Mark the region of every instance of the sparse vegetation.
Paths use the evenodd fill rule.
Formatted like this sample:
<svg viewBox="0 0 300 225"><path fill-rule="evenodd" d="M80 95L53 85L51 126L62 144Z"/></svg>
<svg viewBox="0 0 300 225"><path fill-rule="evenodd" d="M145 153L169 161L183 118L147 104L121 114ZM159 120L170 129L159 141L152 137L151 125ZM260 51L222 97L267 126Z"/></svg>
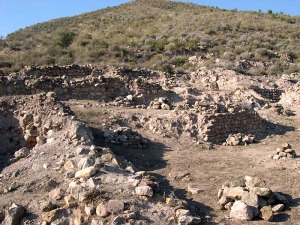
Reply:
<svg viewBox="0 0 300 225"><path fill-rule="evenodd" d="M250 71L254 74L258 69L260 74L273 74L279 72L288 72L292 71L299 72L300 54L300 34L299 29L300 17L294 17L282 14L274 13L270 10L266 13L260 12L238 12L234 10L223 10L216 8L200 6L189 3L183 3L164 0L138 0L122 5L67 18L63 18L35 25L15 32L0 40L0 69L7 72L21 69L22 65L37 65L75 63L89 63L119 65L131 67L137 66L168 71L198 68L188 63L188 57L194 55L201 56L211 66L215 66L215 61L205 56L210 53L213 59L219 58L232 69L237 70L233 62L237 60L248 60L266 63L273 65Z"/></svg>

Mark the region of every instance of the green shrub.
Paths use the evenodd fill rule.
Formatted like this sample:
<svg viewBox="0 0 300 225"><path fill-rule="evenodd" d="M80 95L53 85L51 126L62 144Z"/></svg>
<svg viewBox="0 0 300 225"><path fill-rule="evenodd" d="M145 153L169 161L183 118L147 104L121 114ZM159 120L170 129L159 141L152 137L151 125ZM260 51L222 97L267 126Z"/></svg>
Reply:
<svg viewBox="0 0 300 225"><path fill-rule="evenodd" d="M165 63L167 64L164 64L160 67L161 71L169 73L173 73L173 67L169 64Z"/></svg>
<svg viewBox="0 0 300 225"><path fill-rule="evenodd" d="M56 41L57 45L63 48L65 48L69 47L72 43L76 35L74 32L70 31L59 31L57 35L57 39Z"/></svg>

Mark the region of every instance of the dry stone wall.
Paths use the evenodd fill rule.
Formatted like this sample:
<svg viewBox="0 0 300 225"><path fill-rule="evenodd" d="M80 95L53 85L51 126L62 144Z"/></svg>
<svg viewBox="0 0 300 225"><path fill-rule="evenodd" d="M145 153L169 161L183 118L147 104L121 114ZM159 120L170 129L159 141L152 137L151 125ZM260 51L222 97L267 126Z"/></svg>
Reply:
<svg viewBox="0 0 300 225"><path fill-rule="evenodd" d="M140 119L142 122L142 126L147 127L154 133L167 137L186 137L190 138L196 142L199 141L209 142L217 144L222 144L230 134L244 133L245 134L254 134L264 130L265 124L263 119L254 111L241 110L243 111L211 114L204 114L194 113L185 111L177 112L176 116L173 114L163 114L156 117L147 118L145 117Z"/></svg>
<svg viewBox="0 0 300 225"><path fill-rule="evenodd" d="M126 97L128 95L133 95L134 101L138 104L147 104L156 97L167 94L166 92L156 80L162 75L160 73L146 70L137 70L108 67L98 67L96 68L88 66L84 67L84 66L73 65L71 66L65 66L61 67L57 66L37 67L28 67L22 71L5 76L2 76L0 80L0 95L25 95L36 94L44 92L55 92L58 98L64 100L72 98L79 99L89 99L105 101L110 101L120 96Z"/></svg>
<svg viewBox="0 0 300 225"><path fill-rule="evenodd" d="M214 143L221 143L225 142L227 137L231 134L242 133L246 134L259 132L264 130L264 121L257 113L253 111L242 110L238 112L228 113L219 113L211 115L204 116L203 118L199 120L199 128L202 132L203 140Z"/></svg>
<svg viewBox="0 0 300 225"><path fill-rule="evenodd" d="M262 97L269 100L271 102L279 102L281 98L281 97L284 92L283 90L275 89L263 89L256 87L255 87L252 89Z"/></svg>
<svg viewBox="0 0 300 225"><path fill-rule="evenodd" d="M69 65L71 66L52 66L38 67L34 67L30 66L26 67L25 68L21 73L24 75L30 75L39 77L40 76L54 76L52 77L59 76L67 75L72 76L87 76L91 74L95 69L95 73L97 69L96 69L91 66L90 66L89 66Z"/></svg>

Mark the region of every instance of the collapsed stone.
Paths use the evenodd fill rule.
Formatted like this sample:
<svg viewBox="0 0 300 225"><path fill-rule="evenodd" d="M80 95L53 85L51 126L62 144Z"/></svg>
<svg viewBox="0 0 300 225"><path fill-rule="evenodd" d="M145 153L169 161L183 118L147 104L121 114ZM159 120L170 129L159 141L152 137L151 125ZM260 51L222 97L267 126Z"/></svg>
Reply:
<svg viewBox="0 0 300 225"><path fill-rule="evenodd" d="M265 181L258 177L244 176L244 182L240 182L240 181L228 183L223 185L222 189L219 190L218 195L218 202L221 210L230 210L230 217L239 220L251 220L258 216L264 220L268 221L272 221L275 212L277 213L282 211L284 207L284 204L288 204L288 199L284 196L277 192L272 192L272 190L265 187L266 185ZM242 186L235 186L239 183Z"/></svg>

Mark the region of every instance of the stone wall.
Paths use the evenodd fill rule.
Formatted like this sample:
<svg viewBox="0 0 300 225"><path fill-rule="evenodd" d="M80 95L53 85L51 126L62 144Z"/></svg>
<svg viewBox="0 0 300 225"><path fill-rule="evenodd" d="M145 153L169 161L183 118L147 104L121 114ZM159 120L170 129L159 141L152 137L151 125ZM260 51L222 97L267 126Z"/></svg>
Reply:
<svg viewBox="0 0 300 225"><path fill-rule="evenodd" d="M210 115L204 116L198 120L199 124L198 126L202 133L203 140L208 142L217 143L221 143L225 142L227 137L231 134L242 133L246 134L259 132L264 130L264 121L256 112L243 110L238 112L230 113L221 113Z"/></svg>
<svg viewBox="0 0 300 225"><path fill-rule="evenodd" d="M37 67L28 67L20 72L0 77L0 95L27 95L45 92L55 92L60 100L65 100L73 98L78 99L89 99L105 101L110 101L117 97L130 95L137 96L135 99L137 104L147 104L156 97L167 94L157 80L161 75L160 73L147 70L138 70L109 67L94 67L73 65L71 66L65 66L61 67L57 66Z"/></svg>
<svg viewBox="0 0 300 225"><path fill-rule="evenodd" d="M275 89L263 89L256 87L255 87L252 89L262 97L270 101L271 102L279 102L281 98L281 96L284 92L283 90Z"/></svg>
<svg viewBox="0 0 300 225"><path fill-rule="evenodd" d="M231 134L243 133L246 134L254 134L264 130L265 126L264 120L254 111L246 111L246 110L230 113L203 114L190 112L186 110L175 112L173 111L165 112L156 116L146 117L141 118L139 121L143 127L146 127L156 134L165 137L172 137L176 138L183 137L187 137L195 142L200 141L209 142L217 144L221 144L225 142L227 137Z"/></svg>
<svg viewBox="0 0 300 225"><path fill-rule="evenodd" d="M86 76L91 74L94 68L90 66L68 65L70 66L53 66L35 67L31 66L25 67L25 69L20 72L24 75L35 76L37 77L42 76L54 76L52 77L58 76L62 76L66 75L73 76Z"/></svg>

